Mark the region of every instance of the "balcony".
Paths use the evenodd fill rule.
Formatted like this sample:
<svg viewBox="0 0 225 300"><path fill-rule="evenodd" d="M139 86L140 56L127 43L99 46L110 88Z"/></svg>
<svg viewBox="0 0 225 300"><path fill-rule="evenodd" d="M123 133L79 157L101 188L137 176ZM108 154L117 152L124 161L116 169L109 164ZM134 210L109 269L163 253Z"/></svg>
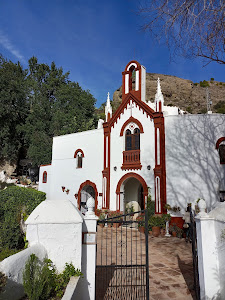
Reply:
<svg viewBox="0 0 225 300"><path fill-rule="evenodd" d="M142 166L140 162L140 150L130 150L126 151L123 151L123 164L121 168L123 170L140 169L142 168Z"/></svg>

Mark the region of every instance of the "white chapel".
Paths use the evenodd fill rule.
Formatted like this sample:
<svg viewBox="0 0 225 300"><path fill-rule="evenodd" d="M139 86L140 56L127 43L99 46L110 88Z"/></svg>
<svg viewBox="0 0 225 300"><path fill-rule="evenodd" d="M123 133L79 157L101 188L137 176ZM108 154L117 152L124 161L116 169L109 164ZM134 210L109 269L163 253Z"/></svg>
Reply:
<svg viewBox="0 0 225 300"><path fill-rule="evenodd" d="M59 200L68 199L82 211L85 210L87 200L91 195L95 200L95 209L107 209L124 212L126 207L133 206L136 211L145 208L148 196L150 192L155 203L155 214L166 213L165 205L178 206L184 211L188 203L195 203L198 198L203 198L210 210L224 197L225 189L224 181L225 175L225 159L224 155L225 131L225 115L219 114L185 114L177 107L171 107L165 106L159 78L157 83L157 87L154 104L146 99L146 69L136 61L130 61L122 73L122 102L116 111L112 113L109 95L105 107L105 120L99 120L98 129L55 137L53 138L52 159L51 165L44 165L40 167L39 190L46 192L47 200Z"/></svg>

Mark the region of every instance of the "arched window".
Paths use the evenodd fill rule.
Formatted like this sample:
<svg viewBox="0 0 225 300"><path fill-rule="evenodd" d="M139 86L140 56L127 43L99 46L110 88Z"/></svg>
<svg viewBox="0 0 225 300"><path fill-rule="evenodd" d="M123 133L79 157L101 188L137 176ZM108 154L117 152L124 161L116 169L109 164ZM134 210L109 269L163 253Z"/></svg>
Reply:
<svg viewBox="0 0 225 300"><path fill-rule="evenodd" d="M126 130L125 135L125 151L134 150L139 150L140 148L140 129L135 127L133 135L129 129Z"/></svg>
<svg viewBox="0 0 225 300"><path fill-rule="evenodd" d="M47 172L45 170L43 173L43 182L42 180L43 183L47 183Z"/></svg>
<svg viewBox="0 0 225 300"><path fill-rule="evenodd" d="M130 72L130 79L129 86L129 90L135 90L136 74L135 66L133 65L132 65L129 70Z"/></svg>
<svg viewBox="0 0 225 300"><path fill-rule="evenodd" d="M220 140L219 138L216 144L216 148L218 151L220 159L220 164L225 164L225 137L221 137Z"/></svg>
<svg viewBox="0 0 225 300"><path fill-rule="evenodd" d="M76 158L77 162L76 161L77 166L75 167L79 168L82 168L83 162L84 152L80 149L78 149L75 151L74 158Z"/></svg>

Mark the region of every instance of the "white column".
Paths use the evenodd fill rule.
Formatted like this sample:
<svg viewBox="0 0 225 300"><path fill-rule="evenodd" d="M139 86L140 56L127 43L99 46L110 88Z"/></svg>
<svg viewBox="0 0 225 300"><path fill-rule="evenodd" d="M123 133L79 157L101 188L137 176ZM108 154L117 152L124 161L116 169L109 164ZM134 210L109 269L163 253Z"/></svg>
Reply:
<svg viewBox="0 0 225 300"><path fill-rule="evenodd" d="M198 268L199 272L200 294L200 299L213 299L217 297L220 292L219 273L219 266L217 249L217 245L214 221L214 219L209 217L208 214L203 211L202 210L196 218L197 241L198 253Z"/></svg>
<svg viewBox="0 0 225 300"><path fill-rule="evenodd" d="M95 215L94 210L95 202L94 198L90 197L87 202L87 206L88 210L84 218L83 229L82 255L82 260L81 271L83 274L83 278L81 277L78 283L77 287L75 291L74 299L78 299L93 300L95 299L95 281L96 259L96 247L97 239L96 241L97 235L97 223L98 217Z"/></svg>

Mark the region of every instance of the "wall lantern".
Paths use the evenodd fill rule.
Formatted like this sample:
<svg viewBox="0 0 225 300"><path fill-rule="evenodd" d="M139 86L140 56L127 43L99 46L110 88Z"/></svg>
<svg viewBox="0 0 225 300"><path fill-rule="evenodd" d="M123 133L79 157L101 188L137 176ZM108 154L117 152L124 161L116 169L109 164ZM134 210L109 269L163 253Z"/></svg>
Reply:
<svg viewBox="0 0 225 300"><path fill-rule="evenodd" d="M117 169L116 165L114 168L114 171L118 170Z"/></svg>
<svg viewBox="0 0 225 300"><path fill-rule="evenodd" d="M147 167L147 170L150 170L151 168L151 166L149 164Z"/></svg>

